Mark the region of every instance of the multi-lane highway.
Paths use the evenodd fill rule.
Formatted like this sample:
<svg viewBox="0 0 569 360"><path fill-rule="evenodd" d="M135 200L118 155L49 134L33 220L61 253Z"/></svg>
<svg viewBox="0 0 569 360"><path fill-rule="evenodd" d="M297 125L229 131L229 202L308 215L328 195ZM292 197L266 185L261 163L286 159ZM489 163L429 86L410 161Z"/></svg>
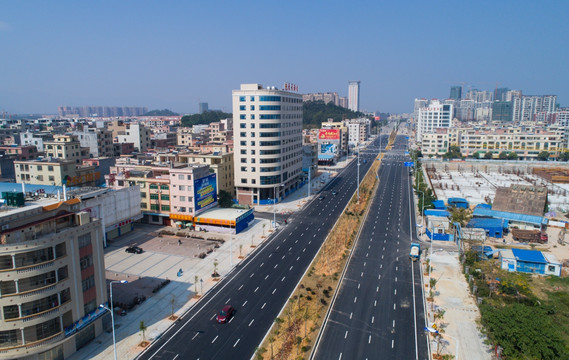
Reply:
<svg viewBox="0 0 569 360"><path fill-rule="evenodd" d="M406 145L404 136L398 136L393 149L384 155L380 172L380 183L358 241L349 261L347 269L313 355L314 359L428 359L427 345L424 330L425 322L419 265L411 261L408 256L411 240L416 238L409 169L402 163L409 160L404 156Z"/></svg>
<svg viewBox="0 0 569 360"><path fill-rule="evenodd" d="M326 236L356 189L356 161L352 161L323 191L324 197L321 201L318 197L290 218L289 224L283 227L254 253L240 264L202 299L193 309L137 358L166 360L181 359L250 359L317 252ZM236 309L236 314L228 324L217 324L214 317L225 304L232 304ZM361 179L377 155L368 151L360 158L368 160L360 166ZM387 144L387 135L382 135L382 145ZM370 148L380 145L377 138ZM331 195L333 190L338 191L337 195Z"/></svg>

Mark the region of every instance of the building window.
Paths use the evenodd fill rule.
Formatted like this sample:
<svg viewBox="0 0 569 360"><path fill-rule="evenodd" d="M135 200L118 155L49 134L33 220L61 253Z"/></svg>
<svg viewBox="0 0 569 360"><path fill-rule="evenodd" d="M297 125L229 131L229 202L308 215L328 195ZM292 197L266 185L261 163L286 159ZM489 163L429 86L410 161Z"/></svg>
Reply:
<svg viewBox="0 0 569 360"><path fill-rule="evenodd" d="M79 249L80 249L91 244L91 233L87 233L78 236L78 245Z"/></svg>
<svg viewBox="0 0 569 360"><path fill-rule="evenodd" d="M240 132L240 136L242 137L246 137L246 132Z"/></svg>
<svg viewBox="0 0 569 360"><path fill-rule="evenodd" d="M83 270L93 265L92 260L92 255L90 254L86 256L81 258L80 259L80 269Z"/></svg>
<svg viewBox="0 0 569 360"><path fill-rule="evenodd" d="M241 111L245 111L246 110L246 106L244 105L240 105L239 110Z"/></svg>
<svg viewBox="0 0 569 360"><path fill-rule="evenodd" d="M155 211L159 210L159 205L157 204L151 204L150 207L151 210L157 210Z"/></svg>
<svg viewBox="0 0 569 360"><path fill-rule="evenodd" d="M184 180L184 175L183 174L179 174L178 176L178 180Z"/></svg>
<svg viewBox="0 0 569 360"><path fill-rule="evenodd" d="M254 105L250 105L250 110L255 110L255 106Z"/></svg>
<svg viewBox="0 0 569 360"><path fill-rule="evenodd" d="M149 186L150 189L158 189L158 185L153 183L152 182Z"/></svg>
<svg viewBox="0 0 569 360"><path fill-rule="evenodd" d="M42 166L40 165L38 165L37 168L38 171L42 171Z"/></svg>
<svg viewBox="0 0 569 360"><path fill-rule="evenodd" d="M147 204L143 202L141 202L141 208L147 209L145 208L147 208Z"/></svg>
<svg viewBox="0 0 569 360"><path fill-rule="evenodd" d="M186 200L186 196L180 196L180 202L185 202Z"/></svg>
<svg viewBox="0 0 569 360"><path fill-rule="evenodd" d="M170 206L168 205L162 205L161 208L162 211L170 211Z"/></svg>
<svg viewBox="0 0 569 360"><path fill-rule="evenodd" d="M186 207L180 207L180 212L184 213L185 211L186 213Z"/></svg>
<svg viewBox="0 0 569 360"><path fill-rule="evenodd" d="M240 145L242 146L246 146L246 141L240 141Z"/></svg>
<svg viewBox="0 0 569 360"><path fill-rule="evenodd" d="M169 190L169 186L168 185L164 185L164 184L160 186L160 189L163 190Z"/></svg>
<svg viewBox="0 0 569 360"><path fill-rule="evenodd" d="M245 114L241 114L240 117L240 119L244 120L245 118L246 120L246 115Z"/></svg>
<svg viewBox="0 0 569 360"><path fill-rule="evenodd" d="M261 114L260 117L261 120L266 119L281 119L281 115L279 114L270 114L272 115L266 114Z"/></svg>
<svg viewBox="0 0 569 360"><path fill-rule="evenodd" d="M89 277L82 281L82 286L83 292L95 286L95 282L94 277L93 275Z"/></svg>
<svg viewBox="0 0 569 360"><path fill-rule="evenodd" d="M180 191L185 191L185 185L180 185L179 188Z"/></svg>
<svg viewBox="0 0 569 360"><path fill-rule="evenodd" d="M254 96L250 96L250 101L255 101L255 97Z"/></svg>
<svg viewBox="0 0 569 360"><path fill-rule="evenodd" d="M245 169L248 169L244 166L242 166L241 169L241 171L246 172L247 170Z"/></svg>
<svg viewBox="0 0 569 360"><path fill-rule="evenodd" d="M255 119L255 115L253 114L250 115L251 120L254 120Z"/></svg>
<svg viewBox="0 0 569 360"><path fill-rule="evenodd" d="M255 137L255 132L251 132L250 135L251 137Z"/></svg>
<svg viewBox="0 0 569 360"><path fill-rule="evenodd" d="M243 149L239 151L241 152L240 153L245 155L247 152L247 150Z"/></svg>
<svg viewBox="0 0 569 360"><path fill-rule="evenodd" d="M242 178L241 180L241 184L242 183L246 184L247 183L247 179Z"/></svg>
<svg viewBox="0 0 569 360"><path fill-rule="evenodd" d="M154 194L150 194L150 199L153 200L157 200L159 199L159 195L155 193Z"/></svg>
<svg viewBox="0 0 569 360"><path fill-rule="evenodd" d="M246 128L246 124L244 123L240 123L240 128Z"/></svg>
<svg viewBox="0 0 569 360"><path fill-rule="evenodd" d="M241 102L247 101L246 100L245 96L240 96L239 99L240 103Z"/></svg>
<svg viewBox="0 0 569 360"><path fill-rule="evenodd" d="M48 171L54 171L54 167L52 166L48 166Z"/></svg>
<svg viewBox="0 0 569 360"><path fill-rule="evenodd" d="M141 194L141 198L147 198L147 193L143 192L139 193Z"/></svg>
<svg viewBox="0 0 569 360"><path fill-rule="evenodd" d="M279 96L260 96L259 99L259 101L281 101L281 97Z"/></svg>
<svg viewBox="0 0 569 360"><path fill-rule="evenodd" d="M163 194L160 196L161 200L168 200L170 199L169 196L170 195L164 194Z"/></svg>

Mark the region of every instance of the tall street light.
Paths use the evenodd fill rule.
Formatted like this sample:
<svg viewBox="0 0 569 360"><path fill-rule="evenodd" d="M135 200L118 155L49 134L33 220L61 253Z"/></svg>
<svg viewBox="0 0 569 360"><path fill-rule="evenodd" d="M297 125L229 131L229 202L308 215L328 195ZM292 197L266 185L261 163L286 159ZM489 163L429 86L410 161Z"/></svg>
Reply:
<svg viewBox="0 0 569 360"><path fill-rule="evenodd" d="M126 280L114 280L116 281L111 281L109 286L110 288L110 309L105 306L104 304L100 304L100 308L103 308L109 311L110 311L111 315L112 325L113 347L114 351L114 359L117 360L116 342L115 331L114 316L112 288L113 283L119 283L124 284L129 282Z"/></svg>
<svg viewBox="0 0 569 360"><path fill-rule="evenodd" d="M360 177L359 173L360 167L360 157L359 159L360 152L359 147L359 143L357 143L358 148L356 149L358 150L357 157L357 202L359 205L360 199Z"/></svg>
<svg viewBox="0 0 569 360"><path fill-rule="evenodd" d="M416 190L417 193L421 193L422 195L422 202L421 206L422 204L421 211L422 223L424 226L424 191L420 191Z"/></svg>
<svg viewBox="0 0 569 360"><path fill-rule="evenodd" d="M274 219L273 220L273 228L276 229L276 206L277 198L276 194L278 186L279 185L275 185L274 190L273 208ZM280 184L280 187L284 187L284 184Z"/></svg>

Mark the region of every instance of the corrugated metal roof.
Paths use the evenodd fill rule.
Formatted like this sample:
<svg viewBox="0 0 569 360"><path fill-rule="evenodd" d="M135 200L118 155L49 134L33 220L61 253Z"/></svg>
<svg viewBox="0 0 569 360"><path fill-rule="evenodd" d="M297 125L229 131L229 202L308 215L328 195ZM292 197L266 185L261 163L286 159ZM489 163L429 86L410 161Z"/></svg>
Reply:
<svg viewBox="0 0 569 360"><path fill-rule="evenodd" d="M481 228L494 227L503 228L507 227L509 221L495 218L472 218L466 226L469 228Z"/></svg>
<svg viewBox="0 0 569 360"><path fill-rule="evenodd" d="M531 262L534 263L547 264L547 261L541 252L541 251L534 250L518 249L512 249L512 252L517 261Z"/></svg>
<svg viewBox="0 0 569 360"><path fill-rule="evenodd" d="M425 216L429 215L441 217L449 217L450 215L449 211L444 210L428 209L423 211Z"/></svg>
<svg viewBox="0 0 569 360"><path fill-rule="evenodd" d="M451 202L456 203L468 203L468 201L464 198L448 198L446 202L450 204Z"/></svg>
<svg viewBox="0 0 569 360"><path fill-rule="evenodd" d="M523 222L531 224L540 225L546 225L548 220L545 218L540 216L514 213L502 211L498 211L481 207L476 207L473 212L473 216L478 217L483 217L502 218L511 221Z"/></svg>

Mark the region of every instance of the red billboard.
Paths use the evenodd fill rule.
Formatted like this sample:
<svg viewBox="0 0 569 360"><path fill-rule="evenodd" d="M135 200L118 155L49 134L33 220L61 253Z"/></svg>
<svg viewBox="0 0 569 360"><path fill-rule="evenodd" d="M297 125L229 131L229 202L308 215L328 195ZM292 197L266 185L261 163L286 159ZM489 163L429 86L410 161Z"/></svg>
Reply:
<svg viewBox="0 0 569 360"><path fill-rule="evenodd" d="M340 130L338 129L320 129L319 132L318 139L325 140L339 140L340 138Z"/></svg>

